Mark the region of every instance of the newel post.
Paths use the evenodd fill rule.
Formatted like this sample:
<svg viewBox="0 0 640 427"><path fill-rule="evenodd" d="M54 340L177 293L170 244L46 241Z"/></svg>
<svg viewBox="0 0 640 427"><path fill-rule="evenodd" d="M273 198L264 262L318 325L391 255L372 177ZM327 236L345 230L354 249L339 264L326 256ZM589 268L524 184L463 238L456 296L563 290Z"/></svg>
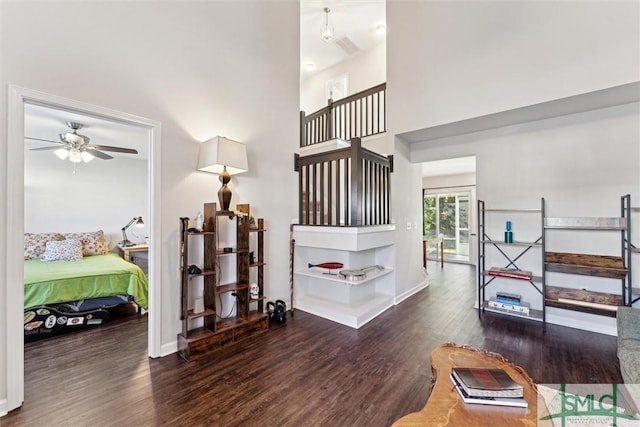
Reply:
<svg viewBox="0 0 640 427"><path fill-rule="evenodd" d="M306 146L306 115L304 111L300 111L300 139L299 144L300 142L300 147L302 147Z"/></svg>
<svg viewBox="0 0 640 427"><path fill-rule="evenodd" d="M362 167L361 138L356 137L351 140L350 156L351 160L350 176L351 186L351 192L350 196L351 206L351 211L350 226L361 226L363 219L362 202L363 186Z"/></svg>

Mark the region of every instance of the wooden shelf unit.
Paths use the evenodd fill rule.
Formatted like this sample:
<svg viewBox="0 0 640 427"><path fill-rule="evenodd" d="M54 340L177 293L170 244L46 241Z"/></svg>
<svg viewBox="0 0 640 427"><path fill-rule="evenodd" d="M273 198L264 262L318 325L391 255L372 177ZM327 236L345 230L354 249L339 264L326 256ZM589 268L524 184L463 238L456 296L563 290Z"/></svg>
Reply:
<svg viewBox="0 0 640 427"><path fill-rule="evenodd" d="M258 265L249 263L250 243L249 204L237 204L237 214L233 211L216 211L216 203L205 203L204 208L204 231L189 231L189 218L180 218L181 237L180 241L181 299L181 311L182 329L178 336L178 352L187 362L196 359L224 346L266 330L268 326L268 316L264 312L264 282L262 274L258 282L261 298L257 300L250 299L249 288L250 269ZM220 227L232 225L218 223L226 218L235 226L235 246L231 252L225 252L217 249ZM235 256L235 282L220 284L219 269L220 257ZM235 301L235 314L223 319L222 314L218 307L217 300L229 293L234 293ZM202 295L205 310L201 313L194 313L190 300L196 284L202 284ZM196 261L189 252L190 245L202 245L202 258ZM258 252L260 268L264 267L263 240L259 239ZM188 274L188 267L192 264L198 265L197 261L202 261L200 274ZM258 303L257 309L250 310L250 305ZM263 219L259 219L259 223L263 224ZM194 326L193 322L202 323Z"/></svg>
<svg viewBox="0 0 640 427"><path fill-rule="evenodd" d="M544 222L543 233L553 230L577 230L603 232L610 232L617 235L620 240L621 256L576 253L552 252L544 248L544 270L548 272L595 277L606 279L617 279L621 281L620 293L613 293L549 285L544 274L545 302L547 306L593 314L615 317L617 307L631 304L632 299L630 254L631 246L629 241L630 215L630 195L621 196L620 217L545 217Z"/></svg>

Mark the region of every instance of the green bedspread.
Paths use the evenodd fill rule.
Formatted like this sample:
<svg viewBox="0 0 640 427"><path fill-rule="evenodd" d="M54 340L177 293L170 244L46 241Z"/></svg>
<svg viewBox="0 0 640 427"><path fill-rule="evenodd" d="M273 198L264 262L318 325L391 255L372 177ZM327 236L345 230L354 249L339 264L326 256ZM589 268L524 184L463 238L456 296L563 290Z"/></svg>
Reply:
<svg viewBox="0 0 640 427"><path fill-rule="evenodd" d="M116 254L111 253L104 255L90 256L84 257L82 261L52 262L43 262L39 259L25 260L24 265L24 307L29 308L34 306L116 295L133 295L136 303L144 309L148 309L148 281L143 271L138 266L125 261Z"/></svg>

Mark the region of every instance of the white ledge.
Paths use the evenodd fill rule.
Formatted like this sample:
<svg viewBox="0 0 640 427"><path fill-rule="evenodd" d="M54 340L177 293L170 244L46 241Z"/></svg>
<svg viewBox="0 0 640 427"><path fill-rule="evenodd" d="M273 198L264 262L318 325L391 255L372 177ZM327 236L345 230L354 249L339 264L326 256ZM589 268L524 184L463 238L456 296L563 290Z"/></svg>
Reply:
<svg viewBox="0 0 640 427"><path fill-rule="evenodd" d="M293 232L296 246L352 251L358 251L376 248L391 245L395 243L395 224L388 224L384 225L380 225L357 227L336 227L314 226L302 226L298 225L294 226Z"/></svg>

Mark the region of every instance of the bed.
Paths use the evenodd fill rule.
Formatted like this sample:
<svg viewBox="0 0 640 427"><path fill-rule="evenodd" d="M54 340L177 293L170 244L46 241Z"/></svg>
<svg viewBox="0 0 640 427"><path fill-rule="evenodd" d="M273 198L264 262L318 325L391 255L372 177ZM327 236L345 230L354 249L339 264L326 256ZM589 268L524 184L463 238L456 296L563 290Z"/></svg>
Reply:
<svg viewBox="0 0 640 427"><path fill-rule="evenodd" d="M25 234L24 288L24 319L25 341L27 342L75 329L103 324L109 319L109 309L117 305L134 303L141 309L148 309L148 280L141 268L120 258L117 254L105 252L106 246L97 248L81 239L61 239L57 236L44 243L45 250L28 253L27 246L28 239Z"/></svg>

